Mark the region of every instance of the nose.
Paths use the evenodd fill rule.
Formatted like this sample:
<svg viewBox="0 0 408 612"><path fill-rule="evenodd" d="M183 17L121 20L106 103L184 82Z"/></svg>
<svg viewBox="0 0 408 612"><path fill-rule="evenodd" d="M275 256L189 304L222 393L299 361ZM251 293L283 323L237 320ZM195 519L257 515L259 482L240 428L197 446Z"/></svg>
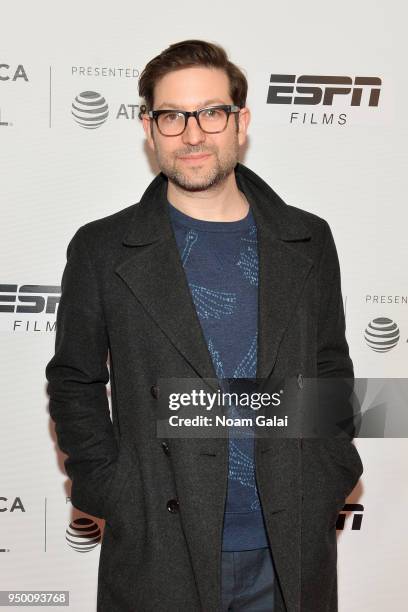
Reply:
<svg viewBox="0 0 408 612"><path fill-rule="evenodd" d="M195 117L190 116L188 119L186 128L182 135L183 141L186 144L199 144L205 140L205 133L201 130Z"/></svg>

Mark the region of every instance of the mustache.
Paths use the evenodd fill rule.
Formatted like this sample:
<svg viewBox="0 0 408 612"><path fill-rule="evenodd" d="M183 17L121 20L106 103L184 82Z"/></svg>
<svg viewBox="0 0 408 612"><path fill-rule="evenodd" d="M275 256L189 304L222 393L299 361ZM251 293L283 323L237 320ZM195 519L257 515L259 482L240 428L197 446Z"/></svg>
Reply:
<svg viewBox="0 0 408 612"><path fill-rule="evenodd" d="M200 146L189 146L185 148L178 150L175 152L177 157L181 157L190 155L195 154L201 154L214 153L214 149L206 147Z"/></svg>

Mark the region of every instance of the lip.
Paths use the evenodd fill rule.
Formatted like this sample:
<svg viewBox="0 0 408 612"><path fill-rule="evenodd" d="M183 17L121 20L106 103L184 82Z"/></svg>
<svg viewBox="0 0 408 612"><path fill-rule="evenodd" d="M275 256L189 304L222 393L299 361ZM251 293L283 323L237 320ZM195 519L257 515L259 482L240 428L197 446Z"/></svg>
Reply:
<svg viewBox="0 0 408 612"><path fill-rule="evenodd" d="M201 161L211 156L211 154L199 154L197 155L182 156L178 158L181 159L181 160L191 162L197 161Z"/></svg>

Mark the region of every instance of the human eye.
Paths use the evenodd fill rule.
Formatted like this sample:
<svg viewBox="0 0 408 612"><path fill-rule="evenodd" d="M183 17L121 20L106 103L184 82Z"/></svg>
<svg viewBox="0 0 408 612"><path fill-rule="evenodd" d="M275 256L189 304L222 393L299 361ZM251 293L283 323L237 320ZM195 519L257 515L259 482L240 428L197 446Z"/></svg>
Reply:
<svg viewBox="0 0 408 612"><path fill-rule="evenodd" d="M180 113L176 111L172 112L164 113L161 116L161 120L167 123L173 123L179 120L183 117L182 113Z"/></svg>
<svg viewBox="0 0 408 612"><path fill-rule="evenodd" d="M202 114L205 119L212 120L216 120L222 118L225 113L224 109L216 108L207 108L202 111Z"/></svg>

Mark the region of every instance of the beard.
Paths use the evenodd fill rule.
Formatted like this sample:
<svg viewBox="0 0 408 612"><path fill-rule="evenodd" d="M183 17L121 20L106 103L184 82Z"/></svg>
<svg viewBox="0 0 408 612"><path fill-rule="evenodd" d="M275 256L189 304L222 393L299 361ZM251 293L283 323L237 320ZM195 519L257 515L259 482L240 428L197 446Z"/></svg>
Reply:
<svg viewBox="0 0 408 612"><path fill-rule="evenodd" d="M236 137L232 146L221 155L218 150L207 147L199 146L186 146L184 149L174 152L171 157L163 155L156 143L156 159L161 172L172 182L179 187L190 192L196 192L208 190L222 184L233 171L238 162L239 154L239 149L238 138ZM211 153L213 157L213 163L211 167L205 170L201 166L191 167L187 172L178 167L178 157L201 153Z"/></svg>

